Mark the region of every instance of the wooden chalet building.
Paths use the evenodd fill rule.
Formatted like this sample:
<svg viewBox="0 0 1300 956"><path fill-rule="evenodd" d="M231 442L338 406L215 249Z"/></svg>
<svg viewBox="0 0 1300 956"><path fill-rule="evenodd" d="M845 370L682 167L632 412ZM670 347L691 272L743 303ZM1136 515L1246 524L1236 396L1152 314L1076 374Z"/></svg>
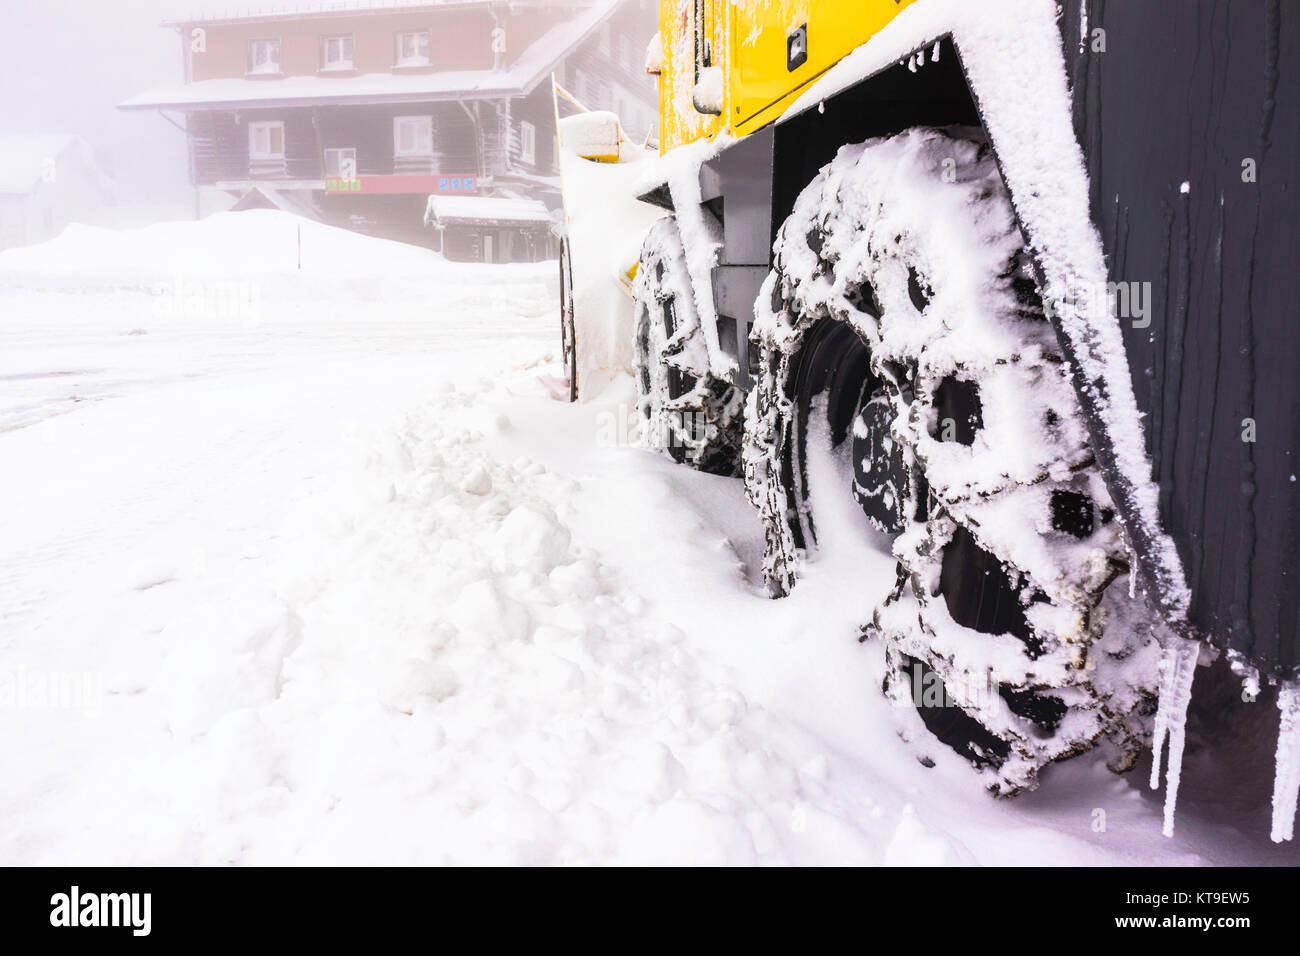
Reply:
<svg viewBox="0 0 1300 956"><path fill-rule="evenodd" d="M555 245L547 230L539 235L535 206L511 203L460 203L458 215L482 210L481 226L458 218L450 245L426 220L431 195L539 201L553 211L559 204L551 75L592 108L617 110L631 135L652 137L657 129L656 88L644 71L645 49L656 28L657 0L361 0L355 3L293 3L279 11L171 21L184 51L185 82L136 95L120 108L158 111L186 132L197 213L270 205L378 235L437 247L458 258L499 260L552 257ZM512 210L528 210L524 221L501 219Z"/></svg>

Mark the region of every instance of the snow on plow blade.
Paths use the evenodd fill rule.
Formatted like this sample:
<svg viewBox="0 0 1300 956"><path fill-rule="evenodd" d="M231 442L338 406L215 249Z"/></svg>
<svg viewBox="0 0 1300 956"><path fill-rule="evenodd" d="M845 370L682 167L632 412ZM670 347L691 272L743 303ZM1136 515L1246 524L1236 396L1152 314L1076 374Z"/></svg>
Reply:
<svg viewBox="0 0 1300 956"><path fill-rule="evenodd" d="M574 349L569 375L576 380L573 398L591 399L620 374L632 373L633 306L629 293L644 236L652 224L664 215L663 211L638 201L633 185L658 152L628 140L615 113L588 111L559 85L554 86L565 219L565 298L562 321L573 323L564 336ZM558 119L562 100L580 111L574 115Z"/></svg>
<svg viewBox="0 0 1300 956"><path fill-rule="evenodd" d="M590 161L612 163L618 162L620 154L620 125L617 116L610 112L589 112L570 117L562 122L560 133L561 148L566 148L579 158Z"/></svg>

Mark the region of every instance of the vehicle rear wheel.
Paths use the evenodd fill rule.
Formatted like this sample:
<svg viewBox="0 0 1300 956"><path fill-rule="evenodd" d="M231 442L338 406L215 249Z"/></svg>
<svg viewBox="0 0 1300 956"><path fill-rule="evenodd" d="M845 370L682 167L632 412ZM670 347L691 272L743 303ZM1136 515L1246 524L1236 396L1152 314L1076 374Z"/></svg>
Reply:
<svg viewBox="0 0 1300 956"><path fill-rule="evenodd" d="M1120 585L1129 571L1126 546L1091 450L1064 361L1035 290L1023 242L992 155L984 143L921 129L845 149L801 195L776 244L775 267L760 298L754 333L763 360L747 414L745 468L748 491L765 521L768 586L778 596L794 586L801 559L816 549L816 506L805 481L810 415L825 413L832 444L853 443L853 494L876 527L892 535L896 585L863 630L886 644L886 694L913 705L929 733L967 758L1001 795L1032 788L1042 767L1108 739L1119 748L1113 766L1131 766L1143 743L1155 680L1156 643L1142 627L1142 613Z"/></svg>
<svg viewBox="0 0 1300 956"><path fill-rule="evenodd" d="M743 426L744 395L739 389L710 372L707 348L701 328L676 219L669 217L656 222L645 239L633 288L635 304L635 332L634 353L641 434L645 444L701 471L727 476L738 475Z"/></svg>

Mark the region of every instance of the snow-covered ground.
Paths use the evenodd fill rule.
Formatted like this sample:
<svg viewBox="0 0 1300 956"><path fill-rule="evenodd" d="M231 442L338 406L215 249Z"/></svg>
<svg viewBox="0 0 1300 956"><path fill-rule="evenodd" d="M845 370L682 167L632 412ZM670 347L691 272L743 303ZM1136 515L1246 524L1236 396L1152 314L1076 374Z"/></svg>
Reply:
<svg viewBox="0 0 1300 956"><path fill-rule="evenodd" d="M628 380L581 407L559 402L555 266L460 266L415 250L304 224L300 270L297 222L279 213L245 213L119 235L77 228L52 244L0 254L0 774L0 863L1071 863L1298 863L1296 847L1269 843L1267 791L1243 815L1196 791L1198 756L1191 741L1176 837L1161 837L1161 795L1145 790L1145 768L1118 779L1088 756L1053 769L1040 790L1011 802L991 800L951 754L918 740L906 744L879 689L883 655L855 634L894 570L846 494L843 518L792 598L769 601L757 577L763 542L740 482L696 475L635 447L625 422L636 405ZM829 489L848 485L829 452L813 475Z"/></svg>

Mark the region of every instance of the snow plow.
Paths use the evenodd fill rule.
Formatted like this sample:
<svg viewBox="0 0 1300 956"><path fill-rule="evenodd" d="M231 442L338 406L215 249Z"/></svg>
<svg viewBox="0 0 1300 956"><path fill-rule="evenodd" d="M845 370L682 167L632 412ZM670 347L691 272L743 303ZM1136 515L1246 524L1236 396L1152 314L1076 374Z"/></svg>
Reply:
<svg viewBox="0 0 1300 956"><path fill-rule="evenodd" d="M826 445L846 464L844 488L897 558L897 580L861 632L886 648L886 694L899 700L908 740L955 749L999 796L1031 790L1051 763L1102 746L1113 770L1130 770L1151 747L1153 789L1167 754L1165 833L1172 833L1191 686L1228 682L1230 703L1272 715L1250 726L1277 728L1272 839L1290 840L1300 777L1300 482L1300 336L1295 333L1296 129L1299 20L1274 0L1246 0L1227 11L1206 1L1173 23L1160 3L912 0L665 0L646 64L660 85L660 155L613 158L583 147L600 121L577 116L561 134L569 228L563 321L573 400L592 397L611 369L634 374L643 441L688 466L742 478L765 526L764 573L773 598L788 595L818 553L818 522L834 512L810 490L812 446ZM640 256L614 248L608 237L636 232ZM918 699L918 686L939 686L942 707ZM631 192L652 215L624 213L633 168Z"/></svg>

